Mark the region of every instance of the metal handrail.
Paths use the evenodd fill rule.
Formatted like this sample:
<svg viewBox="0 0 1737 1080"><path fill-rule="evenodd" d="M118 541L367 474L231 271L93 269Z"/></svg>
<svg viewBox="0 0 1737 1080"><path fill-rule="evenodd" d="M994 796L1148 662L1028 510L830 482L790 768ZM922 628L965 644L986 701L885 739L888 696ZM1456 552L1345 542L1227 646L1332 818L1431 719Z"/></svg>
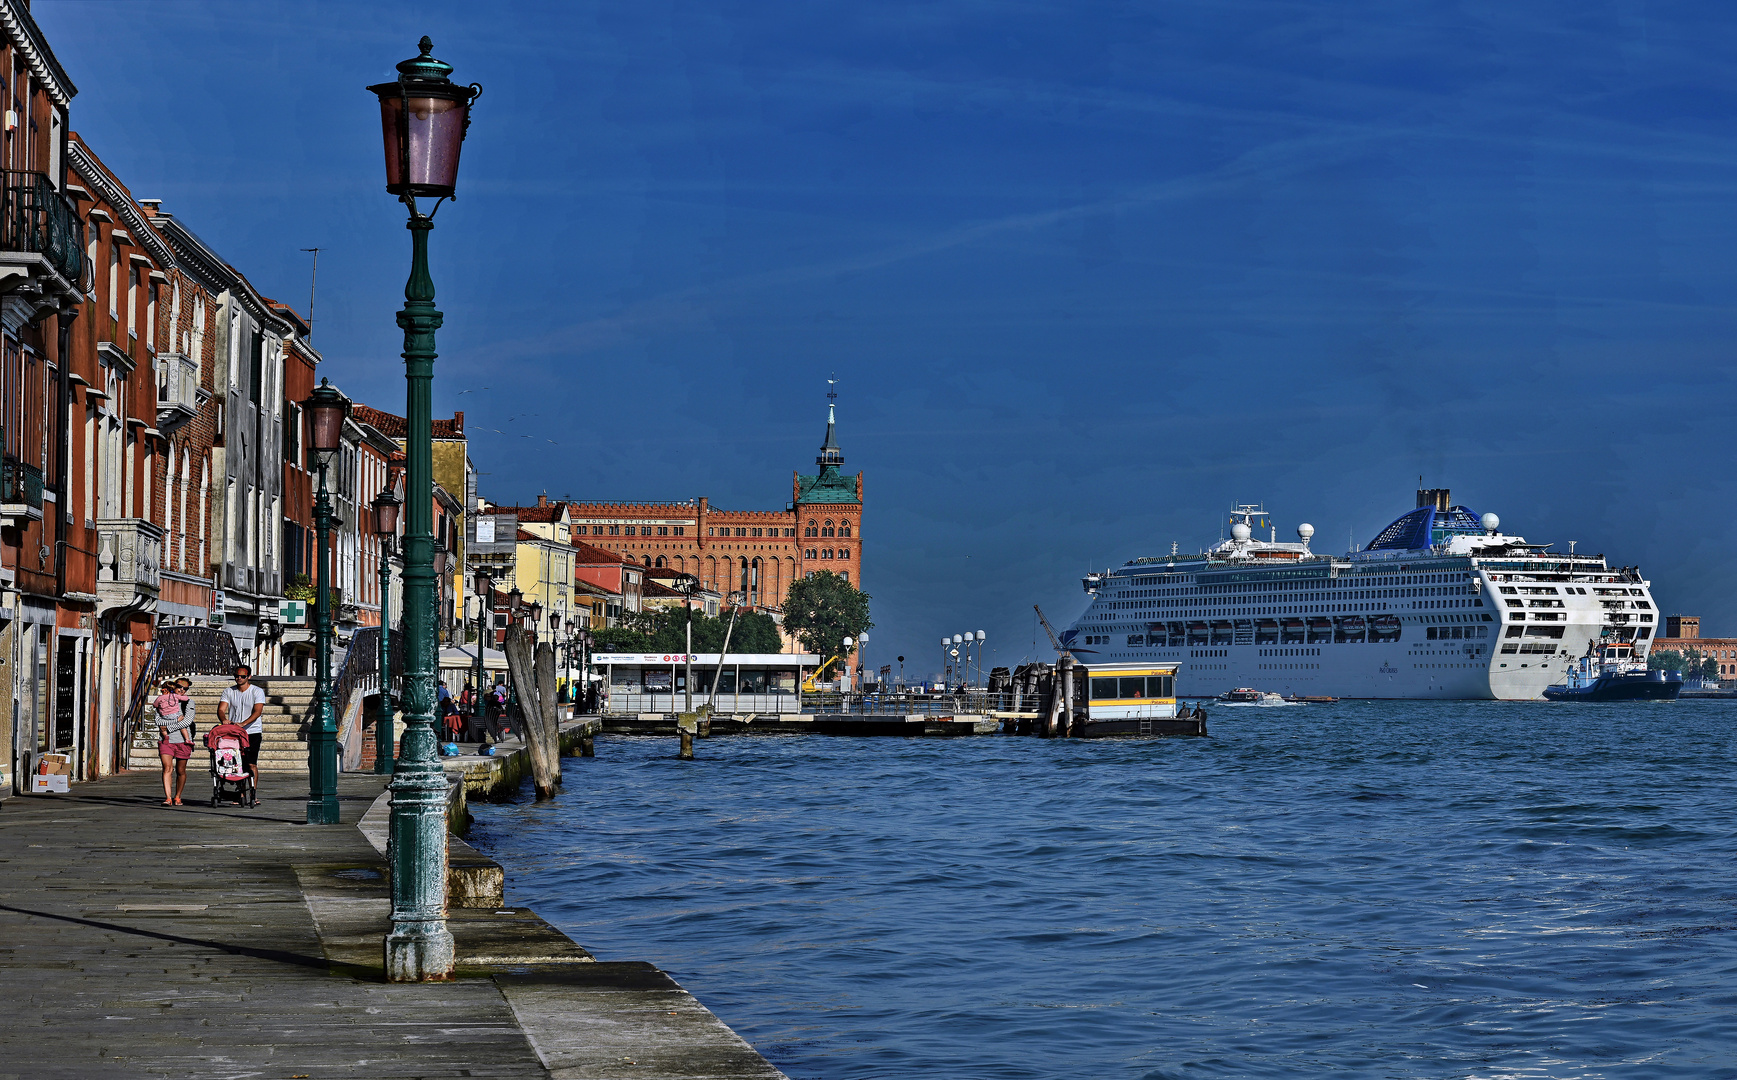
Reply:
<svg viewBox="0 0 1737 1080"><path fill-rule="evenodd" d="M136 738L150 698L150 690L162 677L201 674L231 674L241 661L233 636L220 628L193 626L157 627L146 659L131 694L125 726L126 739L123 745L130 748Z"/></svg>

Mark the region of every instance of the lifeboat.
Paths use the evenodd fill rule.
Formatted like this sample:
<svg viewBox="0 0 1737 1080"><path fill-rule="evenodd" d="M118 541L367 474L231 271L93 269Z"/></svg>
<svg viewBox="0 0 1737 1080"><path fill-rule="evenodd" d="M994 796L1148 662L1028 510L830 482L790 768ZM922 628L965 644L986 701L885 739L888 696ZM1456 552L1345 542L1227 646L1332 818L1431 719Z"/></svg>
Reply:
<svg viewBox="0 0 1737 1080"><path fill-rule="evenodd" d="M1401 629L1401 623L1398 617L1391 615L1378 615L1373 618L1371 625L1374 632L1378 634L1389 635L1397 635Z"/></svg>
<svg viewBox="0 0 1737 1080"><path fill-rule="evenodd" d="M1340 629L1347 634L1363 634L1366 629L1366 621L1364 617L1359 615L1343 616L1340 620Z"/></svg>

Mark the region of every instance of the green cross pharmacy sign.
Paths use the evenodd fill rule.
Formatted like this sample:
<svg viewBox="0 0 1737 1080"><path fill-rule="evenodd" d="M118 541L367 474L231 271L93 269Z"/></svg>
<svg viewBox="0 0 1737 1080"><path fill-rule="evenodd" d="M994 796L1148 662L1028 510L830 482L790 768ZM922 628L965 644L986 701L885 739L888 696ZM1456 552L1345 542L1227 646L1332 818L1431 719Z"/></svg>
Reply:
<svg viewBox="0 0 1737 1080"><path fill-rule="evenodd" d="M308 606L305 601L291 600L280 601L279 615L281 623L285 625L306 625L308 616Z"/></svg>

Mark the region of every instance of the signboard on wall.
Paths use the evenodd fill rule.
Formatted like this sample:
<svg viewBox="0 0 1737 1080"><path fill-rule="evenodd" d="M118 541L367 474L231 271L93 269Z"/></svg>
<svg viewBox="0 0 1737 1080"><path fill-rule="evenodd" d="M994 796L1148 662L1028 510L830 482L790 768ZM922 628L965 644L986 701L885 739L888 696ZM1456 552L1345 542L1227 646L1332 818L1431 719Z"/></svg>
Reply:
<svg viewBox="0 0 1737 1080"><path fill-rule="evenodd" d="M478 517L475 522L475 529L476 533L475 544L495 544L496 527L495 517Z"/></svg>

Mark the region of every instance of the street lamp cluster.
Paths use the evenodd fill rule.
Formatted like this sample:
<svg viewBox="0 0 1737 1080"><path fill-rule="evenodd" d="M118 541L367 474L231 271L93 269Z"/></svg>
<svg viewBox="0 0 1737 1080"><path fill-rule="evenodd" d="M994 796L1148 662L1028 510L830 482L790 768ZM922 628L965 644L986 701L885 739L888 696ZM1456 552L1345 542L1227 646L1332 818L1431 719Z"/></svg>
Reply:
<svg viewBox="0 0 1737 1080"><path fill-rule="evenodd" d="M973 686L972 665L975 659L977 677L982 678L982 650L986 635L983 630L955 634L950 638L943 637L941 644L943 654L942 658L948 685Z"/></svg>

